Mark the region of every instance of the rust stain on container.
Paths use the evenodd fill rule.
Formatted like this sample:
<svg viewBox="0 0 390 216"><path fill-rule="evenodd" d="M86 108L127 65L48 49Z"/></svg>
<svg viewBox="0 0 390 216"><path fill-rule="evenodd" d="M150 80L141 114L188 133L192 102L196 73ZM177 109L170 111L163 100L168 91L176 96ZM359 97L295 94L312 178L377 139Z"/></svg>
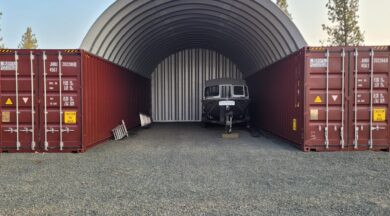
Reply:
<svg viewBox="0 0 390 216"><path fill-rule="evenodd" d="M312 48L308 47L301 50L253 75L247 79L253 100L252 105L252 114L255 125L297 144L303 151L339 151L362 150L389 150L389 125L388 121L389 99L389 75L390 71L389 58L389 47L346 47ZM297 130L291 129L292 120L297 126Z"/></svg>
<svg viewBox="0 0 390 216"><path fill-rule="evenodd" d="M128 128L133 128L139 125L138 112L149 114L150 106L150 80L139 76L128 70L81 50L12 50L9 52L0 54L0 67L1 79L0 83L1 113L0 151L5 152L83 152L88 148L110 138L112 129L124 119Z"/></svg>

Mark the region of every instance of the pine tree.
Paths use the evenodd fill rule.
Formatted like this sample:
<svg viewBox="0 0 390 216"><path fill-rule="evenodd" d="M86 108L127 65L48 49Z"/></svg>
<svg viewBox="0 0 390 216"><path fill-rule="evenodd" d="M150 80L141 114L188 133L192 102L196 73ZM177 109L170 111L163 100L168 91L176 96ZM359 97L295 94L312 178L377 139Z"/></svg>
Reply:
<svg viewBox="0 0 390 216"><path fill-rule="evenodd" d="M4 48L4 44L2 42L3 39L4 38L0 37L0 49ZM0 11L0 19L2 15L2 14ZM0 31L1 33L1 29L0 27Z"/></svg>
<svg viewBox="0 0 390 216"><path fill-rule="evenodd" d="M327 42L331 45L338 46L361 45L364 41L364 34L361 30L358 23L359 15L358 16L359 6L359 0L329 0L326 6L328 10L328 19L331 24L327 25L323 24L322 26L323 30L327 33L328 37Z"/></svg>
<svg viewBox="0 0 390 216"><path fill-rule="evenodd" d="M285 13L291 20L292 18L292 17L288 10L288 5L287 0L277 0L276 3Z"/></svg>
<svg viewBox="0 0 390 216"><path fill-rule="evenodd" d="M24 33L22 37L22 41L20 43L18 47L20 49L36 49L38 48L38 44L36 36L32 32L32 28L30 27L28 27L26 32Z"/></svg>

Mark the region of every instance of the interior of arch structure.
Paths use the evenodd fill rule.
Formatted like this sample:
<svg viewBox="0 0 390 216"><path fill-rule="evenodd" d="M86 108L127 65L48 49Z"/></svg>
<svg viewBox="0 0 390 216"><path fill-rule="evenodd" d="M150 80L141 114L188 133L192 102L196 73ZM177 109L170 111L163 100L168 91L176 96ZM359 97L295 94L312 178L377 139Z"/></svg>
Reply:
<svg viewBox="0 0 390 216"><path fill-rule="evenodd" d="M87 34L82 43L81 48L122 66L145 77L149 77L158 64L167 57L179 51L187 49L198 48L213 50L222 54L232 60L246 76L256 72L306 45L305 41L295 24L270 0L117 0L96 21Z"/></svg>

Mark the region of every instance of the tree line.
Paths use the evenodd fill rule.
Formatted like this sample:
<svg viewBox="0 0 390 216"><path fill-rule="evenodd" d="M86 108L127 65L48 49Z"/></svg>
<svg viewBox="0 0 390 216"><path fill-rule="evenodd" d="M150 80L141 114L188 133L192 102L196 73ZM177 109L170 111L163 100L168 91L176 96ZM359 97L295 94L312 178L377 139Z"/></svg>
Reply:
<svg viewBox="0 0 390 216"><path fill-rule="evenodd" d="M326 44L334 46L362 45L364 42L364 34L361 30L358 23L359 15L358 16L359 8L359 0L328 0L326 7L328 11L328 15L329 25L323 24L322 29L327 33L328 37L326 41L319 41L323 44ZM292 19L292 17L288 10L288 5L287 0L277 0L276 3L280 8L280 9L286 13L286 15Z"/></svg>
<svg viewBox="0 0 390 216"><path fill-rule="evenodd" d="M359 17L358 13L359 9L359 0L328 0L326 7L328 11L328 18L330 25L323 24L322 29L327 33L328 37L326 41L327 42L321 41L321 43L336 46L361 45L364 41L364 34L360 29L358 21ZM38 41L35 35L32 31L32 27L28 27L26 31L22 36L22 38L18 48L23 49L34 49L38 48ZM293 18L288 9L288 5L287 0L276 0L276 3L285 14L291 19ZM3 39L4 38L0 37L0 48L4 48ZM2 15L0 11L0 20ZM1 27L0 30L1 33Z"/></svg>
<svg viewBox="0 0 390 216"><path fill-rule="evenodd" d="M27 27L27 28L26 32L22 35L22 38L20 43L18 46L19 49L37 49L38 47L38 41L35 34L33 34L32 29L31 27ZM3 44L3 39L4 38L0 37L0 49L4 49L5 47L4 42ZM2 15L2 14L0 11L0 20ZM0 28L0 33L1 31L1 26Z"/></svg>

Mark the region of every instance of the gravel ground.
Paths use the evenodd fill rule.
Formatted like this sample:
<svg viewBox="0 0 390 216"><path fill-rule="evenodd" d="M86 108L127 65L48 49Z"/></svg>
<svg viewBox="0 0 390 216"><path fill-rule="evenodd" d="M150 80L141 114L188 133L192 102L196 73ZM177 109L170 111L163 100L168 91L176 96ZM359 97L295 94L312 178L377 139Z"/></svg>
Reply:
<svg viewBox="0 0 390 216"><path fill-rule="evenodd" d="M304 153L280 140L261 137L254 138L244 131L240 131L241 138L236 140L224 140L220 137L222 128L205 129L193 124L159 124L150 129L134 132L129 139L118 142L111 141L91 149L84 154L0 154L0 215L167 215L390 215L390 155L386 153L363 152L359 153Z"/></svg>

